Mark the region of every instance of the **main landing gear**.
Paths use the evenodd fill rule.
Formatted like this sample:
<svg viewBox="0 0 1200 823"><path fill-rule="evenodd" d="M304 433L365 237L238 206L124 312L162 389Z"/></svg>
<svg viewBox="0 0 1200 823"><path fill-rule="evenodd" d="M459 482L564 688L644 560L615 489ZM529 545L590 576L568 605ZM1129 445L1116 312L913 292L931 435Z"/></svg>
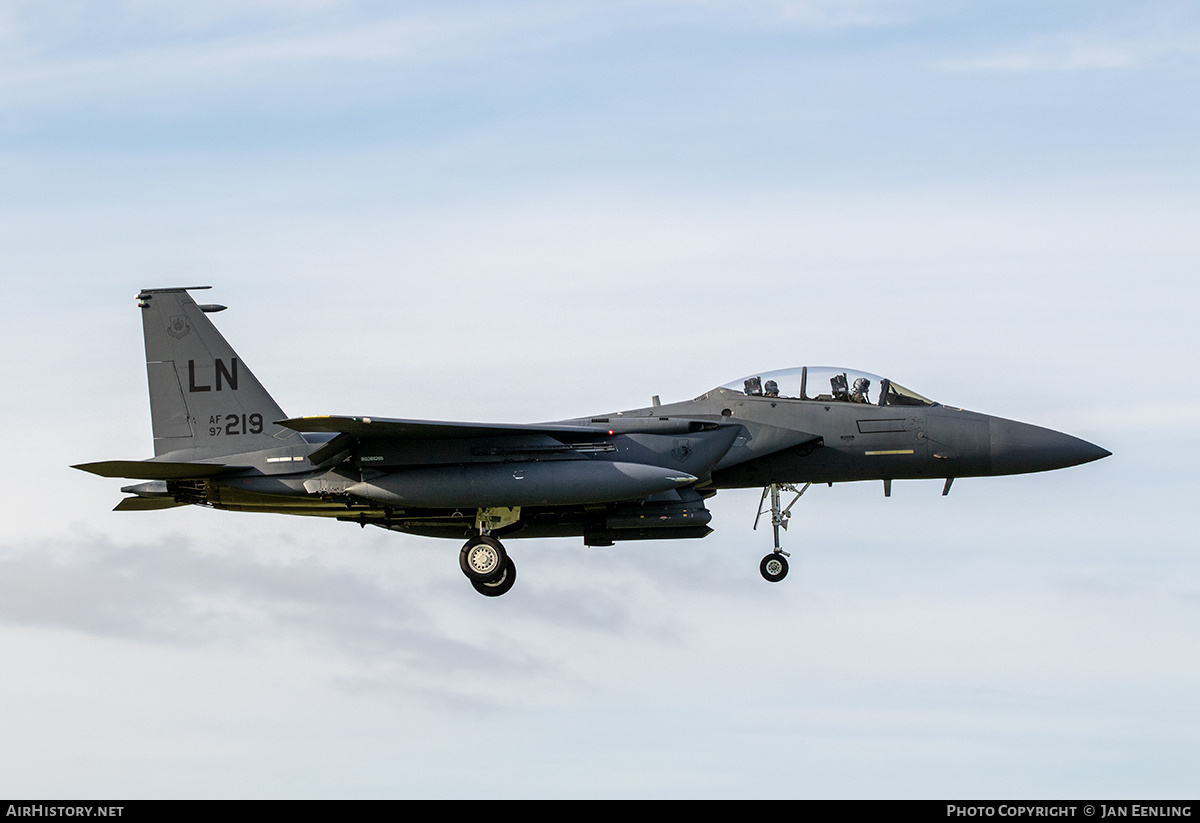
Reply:
<svg viewBox="0 0 1200 823"><path fill-rule="evenodd" d="M460 552L460 567L478 593L491 597L496 597L507 593L513 586L516 580L516 568L500 541L491 536L491 531L515 524L520 518L520 507L505 508L492 507L477 509L475 521L476 535L467 541Z"/></svg>
<svg viewBox="0 0 1200 823"><path fill-rule="evenodd" d="M468 540L460 552L460 567L477 591L485 596L496 597L508 592L516 581L516 568L514 563L498 540L487 535L479 535Z"/></svg>
<svg viewBox="0 0 1200 823"><path fill-rule="evenodd" d="M773 552L765 556L760 563L760 572L764 579L772 583L781 581L787 576L789 568L787 558L790 554L782 550L780 543L780 529L787 529L792 507L812 484L807 482L799 491L792 484L770 484L764 488L754 526L755 531L761 516L769 511L774 535L774 547ZM795 496L785 508L781 508L781 491L796 492ZM764 509L763 504L770 497L770 509Z"/></svg>

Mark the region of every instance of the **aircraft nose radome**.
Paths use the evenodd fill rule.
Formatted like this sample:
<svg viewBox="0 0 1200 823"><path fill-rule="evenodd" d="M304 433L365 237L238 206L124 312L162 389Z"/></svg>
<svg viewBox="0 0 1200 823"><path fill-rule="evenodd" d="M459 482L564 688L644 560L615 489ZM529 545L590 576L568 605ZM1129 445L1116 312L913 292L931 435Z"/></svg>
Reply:
<svg viewBox="0 0 1200 823"><path fill-rule="evenodd" d="M992 470L994 474L1014 474L1044 471L1078 465L1110 456L1110 452L1087 441L1049 429L999 418L992 418L990 422L990 433Z"/></svg>

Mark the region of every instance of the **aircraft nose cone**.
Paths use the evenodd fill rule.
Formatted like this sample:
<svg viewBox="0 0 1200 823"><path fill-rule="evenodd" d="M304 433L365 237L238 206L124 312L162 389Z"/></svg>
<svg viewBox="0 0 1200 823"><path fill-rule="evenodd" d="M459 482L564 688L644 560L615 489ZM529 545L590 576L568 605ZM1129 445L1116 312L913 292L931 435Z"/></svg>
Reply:
<svg viewBox="0 0 1200 823"><path fill-rule="evenodd" d="M992 468L993 474L1013 474L1044 471L1078 465L1110 456L1110 452L1087 441L1053 430L999 418L992 418L990 422L990 439Z"/></svg>

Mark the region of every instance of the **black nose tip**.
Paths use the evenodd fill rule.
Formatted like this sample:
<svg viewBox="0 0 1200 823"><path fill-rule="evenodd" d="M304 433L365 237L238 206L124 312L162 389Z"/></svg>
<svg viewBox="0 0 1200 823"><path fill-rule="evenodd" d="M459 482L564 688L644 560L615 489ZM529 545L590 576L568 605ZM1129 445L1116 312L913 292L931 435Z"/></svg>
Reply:
<svg viewBox="0 0 1200 823"><path fill-rule="evenodd" d="M996 474L1012 474L1043 471L1078 465L1107 457L1111 452L1084 440L1053 430L994 417L990 422L992 472Z"/></svg>

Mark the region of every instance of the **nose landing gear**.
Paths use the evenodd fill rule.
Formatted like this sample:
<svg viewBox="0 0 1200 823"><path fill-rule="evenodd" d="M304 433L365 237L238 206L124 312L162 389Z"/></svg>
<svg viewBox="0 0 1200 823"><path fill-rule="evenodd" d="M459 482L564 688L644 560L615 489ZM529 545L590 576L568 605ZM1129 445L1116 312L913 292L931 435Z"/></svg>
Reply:
<svg viewBox="0 0 1200 823"><path fill-rule="evenodd" d="M774 550L760 561L760 572L765 580L772 583L782 581L788 573L789 568L786 558L791 555L782 549L780 543L780 528L786 530L791 514L791 509L812 484L807 482L799 491L791 484L772 484L764 487L753 529L756 530L761 516L770 511L774 540ZM796 492L795 496L785 508L781 508L781 491ZM763 504L770 497L770 509L764 509Z"/></svg>

